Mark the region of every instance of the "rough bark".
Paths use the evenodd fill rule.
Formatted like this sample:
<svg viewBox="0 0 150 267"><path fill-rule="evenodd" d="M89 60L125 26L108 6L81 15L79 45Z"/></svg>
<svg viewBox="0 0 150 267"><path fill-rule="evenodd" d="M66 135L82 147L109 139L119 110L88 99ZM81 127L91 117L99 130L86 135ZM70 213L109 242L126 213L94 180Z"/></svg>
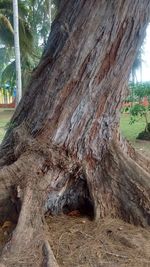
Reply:
<svg viewBox="0 0 150 267"><path fill-rule="evenodd" d="M134 60L137 51L144 37L150 13L150 0L134 1L126 0L114 1L66 0L59 8L59 13L53 24L47 45L39 65L33 73L32 78L24 95L12 119L8 130L1 146L0 165L0 180L4 190L0 190L1 195L0 199L1 221L7 218L10 205L7 199L11 197L10 201L19 214L18 223L11 239L2 252L2 263L8 266L35 266L35 260L37 265L57 266L44 235L44 213L58 214L62 212L66 213L77 208L92 219L96 219L107 215L118 216L127 221L145 226L150 224L150 187L149 162L139 157L136 160L136 152L126 143L118 135L119 113L122 101L127 93L127 82L131 66ZM6 203L7 210L4 210L4 203ZM26 256L23 263L22 255Z"/></svg>

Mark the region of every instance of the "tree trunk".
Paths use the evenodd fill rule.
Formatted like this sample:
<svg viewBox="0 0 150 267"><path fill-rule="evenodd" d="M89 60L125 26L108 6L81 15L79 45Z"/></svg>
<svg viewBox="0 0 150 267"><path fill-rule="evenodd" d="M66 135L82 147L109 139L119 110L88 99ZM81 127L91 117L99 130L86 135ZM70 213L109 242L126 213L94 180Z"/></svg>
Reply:
<svg viewBox="0 0 150 267"><path fill-rule="evenodd" d="M145 226L150 224L150 176L148 172L150 168L149 161L138 155L120 136L118 131L120 106L127 93L127 83L132 63L144 37L150 13L150 0L137 1L123 0L118 1L82 0L67 0L62 3L60 0L59 12L53 24L46 48L39 65L33 73L30 83L12 119L8 130L1 146L0 164L1 168L0 175L1 184L0 199L1 221L7 218L11 202L19 217L17 226L10 241L3 250L1 261L7 266L35 266L35 261L37 266L58 266L44 235L44 213L48 211L52 214L67 213L72 210L79 209L81 213L95 219L109 215L120 217L126 221Z"/></svg>

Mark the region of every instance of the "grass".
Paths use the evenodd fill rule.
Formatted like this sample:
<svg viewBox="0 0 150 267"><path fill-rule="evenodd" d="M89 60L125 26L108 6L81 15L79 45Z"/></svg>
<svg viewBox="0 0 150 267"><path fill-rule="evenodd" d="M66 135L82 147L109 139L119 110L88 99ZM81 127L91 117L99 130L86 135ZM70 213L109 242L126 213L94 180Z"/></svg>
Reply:
<svg viewBox="0 0 150 267"><path fill-rule="evenodd" d="M141 132L145 129L145 122L143 118L142 118L137 122L131 125L129 123L130 119L130 115L128 114L122 114L120 122L120 127L122 135L126 137L128 141L130 141L134 147L138 150L139 150L147 156L150 156L150 141L146 141L138 140L135 138L139 135L137 134ZM150 120L150 113L149 115L149 122Z"/></svg>
<svg viewBox="0 0 150 267"><path fill-rule="evenodd" d="M124 136L130 141L135 141L136 137L137 137L138 133L142 132L145 128L145 122L143 118L142 118L137 122L135 122L135 123L131 125L129 124L130 120L130 118L129 114L122 114L120 124L121 131Z"/></svg>
<svg viewBox="0 0 150 267"><path fill-rule="evenodd" d="M0 142L1 142L4 136L6 130L6 126L10 119L13 114L13 110L4 109L0 109Z"/></svg>

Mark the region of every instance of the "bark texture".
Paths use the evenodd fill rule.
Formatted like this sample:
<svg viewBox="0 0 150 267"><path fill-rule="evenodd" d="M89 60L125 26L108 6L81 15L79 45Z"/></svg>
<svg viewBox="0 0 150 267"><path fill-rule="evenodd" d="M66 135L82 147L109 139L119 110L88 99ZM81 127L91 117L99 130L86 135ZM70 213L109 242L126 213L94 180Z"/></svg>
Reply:
<svg viewBox="0 0 150 267"><path fill-rule="evenodd" d="M1 146L0 165L0 180L2 185L0 189L0 198L1 222L10 215L10 203L16 211L16 220L19 215L17 226L10 241L2 252L2 263L8 266L34 266L36 260L36 266L57 266L51 250L44 236L44 213L58 214L62 212L66 213L77 208L92 219L96 219L107 215L118 216L129 222L145 226L150 224L150 187L149 162L140 157L118 134L119 113L122 102L127 93L127 84L129 73L137 51L144 37L150 14L150 0L134 1L113 0L109 1L97 0L68 0L60 3L59 12L56 19L53 23L48 42L39 65L34 71L27 89L12 119L8 130ZM23 263L21 255L25 255Z"/></svg>

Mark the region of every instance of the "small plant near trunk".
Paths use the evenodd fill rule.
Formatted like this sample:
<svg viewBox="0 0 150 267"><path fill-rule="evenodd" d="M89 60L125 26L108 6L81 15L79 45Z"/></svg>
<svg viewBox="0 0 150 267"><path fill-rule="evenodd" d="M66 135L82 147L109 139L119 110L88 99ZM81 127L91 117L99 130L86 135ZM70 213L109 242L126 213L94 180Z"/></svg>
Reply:
<svg viewBox="0 0 150 267"><path fill-rule="evenodd" d="M144 118L145 122L145 130L138 134L137 139L148 140L150 140L150 124L148 120L149 110L150 112L150 106L148 107L146 107L140 104L135 104L132 108L131 106L130 112L131 116L130 120L130 124L132 124L138 121L142 118Z"/></svg>

